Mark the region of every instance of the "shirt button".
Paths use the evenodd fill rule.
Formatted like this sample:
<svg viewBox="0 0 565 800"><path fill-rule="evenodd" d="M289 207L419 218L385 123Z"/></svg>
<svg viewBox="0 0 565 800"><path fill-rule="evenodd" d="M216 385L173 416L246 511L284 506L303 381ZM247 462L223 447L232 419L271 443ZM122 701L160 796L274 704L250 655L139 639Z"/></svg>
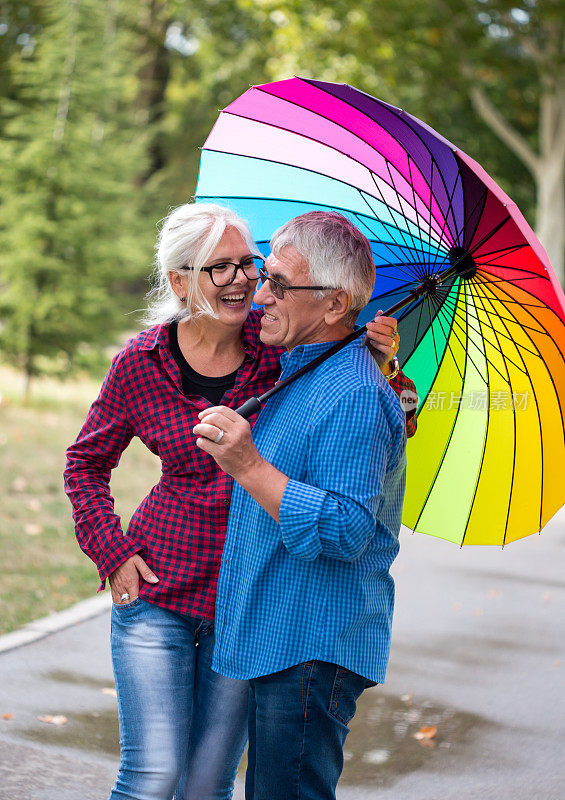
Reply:
<svg viewBox="0 0 565 800"><path fill-rule="evenodd" d="M228 507L229 505L229 500L225 499L222 502L225 507Z"/></svg>

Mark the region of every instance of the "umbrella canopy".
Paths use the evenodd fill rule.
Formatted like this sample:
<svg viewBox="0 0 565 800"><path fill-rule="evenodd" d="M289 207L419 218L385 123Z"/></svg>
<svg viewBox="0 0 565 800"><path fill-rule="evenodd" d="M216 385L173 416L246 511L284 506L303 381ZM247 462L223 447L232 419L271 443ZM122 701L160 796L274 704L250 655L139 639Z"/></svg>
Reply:
<svg viewBox="0 0 565 800"><path fill-rule="evenodd" d="M196 201L226 203L247 220L264 255L273 231L292 217L313 209L339 210L370 238L375 261L375 284L372 298L358 321L367 322L378 309L387 309L422 283L430 282L430 292L406 306L398 316L402 343L398 359L419 390L418 433L408 443L408 470L403 522L412 529L463 544L504 544L540 530L565 502L565 299L543 248L512 201L476 162L414 116L348 86L296 78L251 88L223 111L203 147ZM452 264L464 264L467 269L438 285L434 278Z"/></svg>

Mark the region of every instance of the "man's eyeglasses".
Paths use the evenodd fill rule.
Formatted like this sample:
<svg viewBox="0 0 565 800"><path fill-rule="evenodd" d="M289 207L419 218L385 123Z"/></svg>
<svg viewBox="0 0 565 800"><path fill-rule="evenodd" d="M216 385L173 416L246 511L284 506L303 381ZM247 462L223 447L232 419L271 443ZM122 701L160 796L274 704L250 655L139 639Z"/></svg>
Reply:
<svg viewBox="0 0 565 800"><path fill-rule="evenodd" d="M263 258L259 256L249 256L239 263L229 262L224 262L208 266L202 267L201 271L208 273L213 284L218 288L227 286L234 282L238 271L240 268L248 280L257 280L259 277L259 272L260 268L264 262ZM193 266L185 266L184 269L193 270Z"/></svg>
<svg viewBox="0 0 565 800"><path fill-rule="evenodd" d="M336 287L320 286L297 286L284 284L269 276L264 267L260 267L259 272L262 283L268 281L273 296L278 299L284 299L284 295L285 291L306 290L317 290L319 291L332 289Z"/></svg>

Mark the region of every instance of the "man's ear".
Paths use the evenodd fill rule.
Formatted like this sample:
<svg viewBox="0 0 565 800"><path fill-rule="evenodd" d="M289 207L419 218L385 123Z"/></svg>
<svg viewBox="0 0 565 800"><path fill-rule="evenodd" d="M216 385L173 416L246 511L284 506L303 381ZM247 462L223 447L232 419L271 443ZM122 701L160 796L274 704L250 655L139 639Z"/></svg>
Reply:
<svg viewBox="0 0 565 800"><path fill-rule="evenodd" d="M339 324L348 313L351 306L351 296L344 290L340 289L328 296L328 308L324 317L327 326Z"/></svg>

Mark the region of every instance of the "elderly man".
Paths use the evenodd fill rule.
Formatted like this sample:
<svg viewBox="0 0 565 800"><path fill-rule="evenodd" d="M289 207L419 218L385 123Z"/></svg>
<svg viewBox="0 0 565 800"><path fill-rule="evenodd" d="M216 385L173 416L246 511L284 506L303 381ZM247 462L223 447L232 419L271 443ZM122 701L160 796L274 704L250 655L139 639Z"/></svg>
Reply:
<svg viewBox="0 0 565 800"><path fill-rule="evenodd" d="M362 341L357 340L268 401L253 429L233 410L219 406L202 412L194 430L198 443L235 481L217 596L213 669L230 678L250 679L249 756L246 784L246 800L318 800L332 798L343 766L343 746L359 695L367 686L384 681L389 652L395 586L388 570L397 553L405 479L405 419L399 402ZM291 220L274 234L255 302L264 306L261 339L267 344L287 347L281 361L283 379L348 335L373 288L374 266L369 242L346 218L331 212L311 212Z"/></svg>

